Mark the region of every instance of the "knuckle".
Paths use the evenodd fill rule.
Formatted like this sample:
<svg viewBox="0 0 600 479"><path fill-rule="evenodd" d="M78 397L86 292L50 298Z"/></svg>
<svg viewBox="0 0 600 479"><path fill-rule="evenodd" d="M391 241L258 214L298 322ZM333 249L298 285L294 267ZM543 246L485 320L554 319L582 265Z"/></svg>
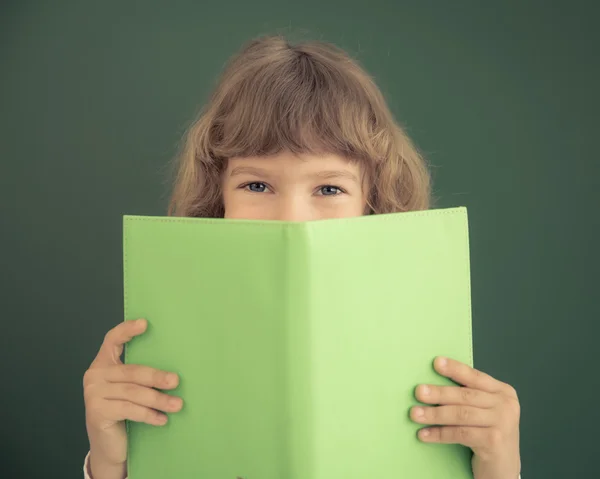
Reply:
<svg viewBox="0 0 600 479"><path fill-rule="evenodd" d="M126 401L121 401L120 407L121 407L122 416L126 418L131 420L135 420L134 414L135 412L135 406L133 403Z"/></svg>
<svg viewBox="0 0 600 479"><path fill-rule="evenodd" d="M461 421L465 421L470 418L470 413L468 408L464 407L459 407L457 410L457 418Z"/></svg>
<svg viewBox="0 0 600 479"><path fill-rule="evenodd" d="M85 404L86 416L93 419L94 418L101 417L103 412L102 403L98 398L89 398Z"/></svg>
<svg viewBox="0 0 600 479"><path fill-rule="evenodd" d="M505 402L505 408L511 418L514 418L519 419L520 417L520 405L518 400L512 398L508 398Z"/></svg>
<svg viewBox="0 0 600 479"><path fill-rule="evenodd" d="M444 389L445 388L436 386L430 385L428 386L430 391L428 397L428 402L433 403L439 403L444 394Z"/></svg>
<svg viewBox="0 0 600 479"><path fill-rule="evenodd" d="M135 383L125 383L123 386L123 392L124 396L128 399L136 399L136 396L138 396L138 389Z"/></svg>
<svg viewBox="0 0 600 479"><path fill-rule="evenodd" d="M100 383L97 370L90 369L84 373L83 384L83 390L84 400L88 401L89 399L97 395L98 387Z"/></svg>
<svg viewBox="0 0 600 479"><path fill-rule="evenodd" d="M475 390L464 387L460 388L460 392L461 398L463 402L467 403L471 402L476 399L477 395L477 393Z"/></svg>
<svg viewBox="0 0 600 479"><path fill-rule="evenodd" d="M118 366L119 373L120 373L124 381L129 382L135 382L140 375L140 366L133 364L124 364Z"/></svg>
<svg viewBox="0 0 600 479"><path fill-rule="evenodd" d="M503 435L500 429L494 428L490 428L488 432L487 439L488 446L491 450L498 448L502 444L503 440Z"/></svg>
<svg viewBox="0 0 600 479"><path fill-rule="evenodd" d="M163 410L163 411L168 409L169 407L169 402L170 398L167 395L156 392L155 391L154 400L155 404L157 404L157 409Z"/></svg>
<svg viewBox="0 0 600 479"><path fill-rule="evenodd" d="M453 442L456 438L454 436L455 433L450 429L452 428L444 427L438 427L439 434L439 438L440 442L445 443L449 443Z"/></svg>
<svg viewBox="0 0 600 479"><path fill-rule="evenodd" d="M158 370L153 370L152 375L152 380L153 384L157 387L164 386L166 382L166 373L162 371Z"/></svg>
<svg viewBox="0 0 600 479"><path fill-rule="evenodd" d="M142 393L144 397L144 404L146 404L150 407L157 409L161 409L161 406L167 403L162 398L163 394L156 390L151 388L144 388Z"/></svg>
<svg viewBox="0 0 600 479"><path fill-rule="evenodd" d="M120 323L116 326L112 328L105 334L104 338L104 342L107 343L111 344L117 341L122 334L121 331L125 328L127 324L126 322L121 322L123 323Z"/></svg>
<svg viewBox="0 0 600 479"><path fill-rule="evenodd" d="M157 420L159 416L158 412L148 408L146 408L145 415L145 421L149 422L153 422Z"/></svg>
<svg viewBox="0 0 600 479"><path fill-rule="evenodd" d="M517 392L515 388L512 386L507 384L506 387L506 394L512 398L518 398Z"/></svg>
<svg viewBox="0 0 600 479"><path fill-rule="evenodd" d="M115 334L113 329L110 329L105 335L103 341L104 344L108 344L112 343L113 339L113 338Z"/></svg>
<svg viewBox="0 0 600 479"><path fill-rule="evenodd" d="M89 384L84 386L83 391L84 401L87 403L94 399L93 398L97 396L96 392L97 390L97 386L96 388L94 384Z"/></svg>
<svg viewBox="0 0 600 479"><path fill-rule="evenodd" d="M95 381L95 372L93 369L89 369L87 370L86 370L83 376L83 384L84 388L94 383Z"/></svg>
<svg viewBox="0 0 600 479"><path fill-rule="evenodd" d="M107 368L106 374L111 378L110 381L112 382L116 382L120 383L125 382L130 382L129 378L130 376L129 372L130 370L128 365L118 364L119 365L114 365Z"/></svg>
<svg viewBox="0 0 600 479"><path fill-rule="evenodd" d="M470 429L466 427L458 427L456 431L457 438L458 442L463 443L468 443L470 440L472 435Z"/></svg>

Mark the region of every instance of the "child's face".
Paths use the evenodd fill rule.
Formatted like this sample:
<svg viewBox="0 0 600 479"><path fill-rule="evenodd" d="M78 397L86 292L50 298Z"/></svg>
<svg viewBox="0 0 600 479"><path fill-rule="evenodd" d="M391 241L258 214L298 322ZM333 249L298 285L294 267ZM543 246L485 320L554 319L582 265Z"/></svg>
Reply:
<svg viewBox="0 0 600 479"><path fill-rule="evenodd" d="M360 216L366 211L366 199L360 166L336 155L302 155L298 157L288 151L269 157L231 158L222 178L223 198L226 218L267 220L302 221Z"/></svg>

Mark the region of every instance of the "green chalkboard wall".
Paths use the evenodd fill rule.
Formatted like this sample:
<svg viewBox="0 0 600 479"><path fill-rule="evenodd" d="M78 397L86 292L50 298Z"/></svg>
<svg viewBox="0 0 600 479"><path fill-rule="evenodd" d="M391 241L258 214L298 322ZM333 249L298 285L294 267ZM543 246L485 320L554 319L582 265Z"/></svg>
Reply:
<svg viewBox="0 0 600 479"><path fill-rule="evenodd" d="M599 416L595 401L600 395L597 360L600 331L598 236L600 232L600 165L598 143L600 120L599 3L577 1L369 1L284 2L272 0L217 2L181 1L3 1L0 7L0 127L1 283L0 294L2 391L0 401L3 418L0 428L0 476L14 478L79 478L87 449L81 381L106 331L122 319L121 215L126 214L165 214L169 188L167 166L182 133L207 96L224 62L248 39L262 33L293 32L295 36L333 41L355 55L377 79L396 115L432 163L438 206L467 205L471 224L475 360L478 367L518 388L522 405L523 479L596 477Z"/></svg>

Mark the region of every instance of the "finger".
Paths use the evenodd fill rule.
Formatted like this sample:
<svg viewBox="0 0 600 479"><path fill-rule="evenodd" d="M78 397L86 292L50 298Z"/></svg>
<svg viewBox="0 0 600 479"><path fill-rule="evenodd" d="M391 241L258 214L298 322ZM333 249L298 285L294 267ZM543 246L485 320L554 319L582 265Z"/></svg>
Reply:
<svg viewBox="0 0 600 479"><path fill-rule="evenodd" d="M147 327L147 321L143 319L124 321L109 331L106 335L97 356L92 365L93 366L116 364L121 364L120 357L123 352L124 345L132 339L146 331Z"/></svg>
<svg viewBox="0 0 600 479"><path fill-rule="evenodd" d="M128 420L132 421L145 423L150 425L161 426L167 423L167 416L163 413L128 401L120 400L105 400L106 402L105 406L107 416L116 421Z"/></svg>
<svg viewBox="0 0 600 479"><path fill-rule="evenodd" d="M149 408L156 410L167 412L178 412L182 407L183 403L181 398L162 393L150 387L146 387L131 383L108 383L104 392L104 398L111 400L123 400Z"/></svg>
<svg viewBox="0 0 600 479"><path fill-rule="evenodd" d="M484 409L467 406L447 406L425 407L418 406L411 409L411 418L416 422L423 424L442 425L465 426L471 426L482 427L495 425L495 411L491 409Z"/></svg>
<svg viewBox="0 0 600 479"><path fill-rule="evenodd" d="M497 380L487 374L477 370L465 364L455 360L441 357L437 357L434 362L434 367L438 373L451 379L457 383L471 388L493 393L501 392L504 388L505 384Z"/></svg>
<svg viewBox="0 0 600 479"><path fill-rule="evenodd" d="M103 380L114 383L134 383L141 386L150 387L161 389L173 389L177 387L179 383L179 377L176 373L164 371L142 365L130 364L119 364L105 369Z"/></svg>
<svg viewBox="0 0 600 479"><path fill-rule="evenodd" d="M446 405L468 405L480 408L490 408L496 406L499 402L498 398L494 394L479 390L465 387L451 386L419 385L416 390L415 395L419 401L427 404Z"/></svg>
<svg viewBox="0 0 600 479"><path fill-rule="evenodd" d="M489 428L467 427L461 427L445 426L443 427L430 427L419 430L418 437L421 441L429 443L460 444L473 449L485 446L488 440Z"/></svg>

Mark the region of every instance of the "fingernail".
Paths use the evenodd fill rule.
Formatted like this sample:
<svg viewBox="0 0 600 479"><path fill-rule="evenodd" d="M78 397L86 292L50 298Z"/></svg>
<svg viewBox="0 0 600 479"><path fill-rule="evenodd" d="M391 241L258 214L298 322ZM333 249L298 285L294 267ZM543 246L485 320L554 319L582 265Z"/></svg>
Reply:
<svg viewBox="0 0 600 479"><path fill-rule="evenodd" d="M176 373L168 373L166 377L167 382L170 384L174 384L176 383L178 378Z"/></svg>
<svg viewBox="0 0 600 479"><path fill-rule="evenodd" d="M165 425L167 422L167 416L165 415L160 415L157 420L158 424L161 425Z"/></svg>
<svg viewBox="0 0 600 479"><path fill-rule="evenodd" d="M177 397L173 397L169 399L169 407L172 408L180 408L182 404L182 402L181 398Z"/></svg>
<svg viewBox="0 0 600 479"><path fill-rule="evenodd" d="M431 391L429 387L430 386L424 385L421 388L421 393L423 396L427 396L429 395Z"/></svg>
<svg viewBox="0 0 600 479"><path fill-rule="evenodd" d="M439 367L444 368L447 366L447 359L444 357L440 357L438 361L438 363Z"/></svg>
<svg viewBox="0 0 600 479"><path fill-rule="evenodd" d="M423 429L419 431L421 432L420 433L421 437L427 437L431 434L430 433L429 429Z"/></svg>
<svg viewBox="0 0 600 479"><path fill-rule="evenodd" d="M414 408L413 413L415 417L420 418L424 416L424 409L419 407L415 407L417 408Z"/></svg>

